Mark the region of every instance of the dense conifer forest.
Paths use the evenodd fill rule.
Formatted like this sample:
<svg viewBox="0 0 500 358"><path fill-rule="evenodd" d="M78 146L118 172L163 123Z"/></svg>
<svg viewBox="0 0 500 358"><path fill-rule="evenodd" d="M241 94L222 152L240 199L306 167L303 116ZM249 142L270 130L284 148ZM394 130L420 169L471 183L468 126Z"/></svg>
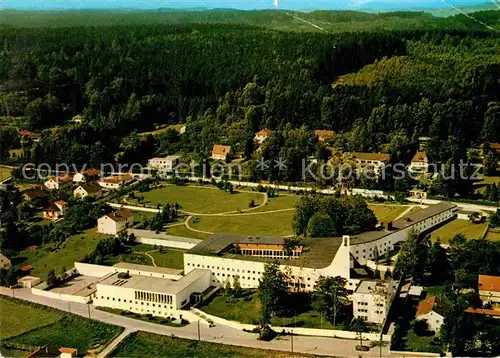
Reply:
<svg viewBox="0 0 500 358"><path fill-rule="evenodd" d="M315 12L304 15L307 19L331 26L322 32L310 26L310 31L301 31L303 24L281 11L259 12L233 12L215 11L195 13L203 15L170 14L173 24L141 23L140 16L134 24L118 26L24 27L20 24L4 24L0 29L0 111L3 139L0 154L4 160L9 150L20 146L15 132L21 128L43 133L40 142L29 144L24 159L36 162L89 164L94 165L111 161L128 162L143 160L152 155L179 152L198 160L208 155L214 143L228 144L248 158L252 156L251 139L261 127L276 130L273 139L262 150L265 156L282 155L298 164L298 158L317 153L311 130L331 129L338 133L334 144L341 150L387 152L397 160L409 160L417 148L418 136L432 137L429 151L440 161L465 158L468 146L500 140L500 35L464 16L441 18L418 12L377 14L331 11ZM162 125L187 124L186 133L181 136L172 130L155 137L136 135ZM500 11L485 11L472 14L490 26L500 28ZM357 25L342 31L329 29L348 22L355 24L365 23L364 31L356 31ZM279 21L289 25L292 20L299 26L299 31L277 31ZM70 123L71 117L81 114L86 119L80 124ZM290 169L283 179L296 180L294 170ZM87 14L89 23L104 16ZM63 20L53 17L54 25Z"/></svg>

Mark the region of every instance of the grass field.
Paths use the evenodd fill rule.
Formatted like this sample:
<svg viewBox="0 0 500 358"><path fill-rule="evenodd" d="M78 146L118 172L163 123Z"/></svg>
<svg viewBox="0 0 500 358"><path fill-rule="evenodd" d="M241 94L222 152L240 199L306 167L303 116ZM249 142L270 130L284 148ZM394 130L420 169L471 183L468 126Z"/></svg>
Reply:
<svg viewBox="0 0 500 358"><path fill-rule="evenodd" d="M406 335L405 349L408 351L419 352L423 352L428 351L428 350L430 346L430 342L436 337L432 336L418 336L412 331L414 330L409 330L407 336Z"/></svg>
<svg viewBox="0 0 500 358"><path fill-rule="evenodd" d="M109 256L105 259L106 264L113 265L119 262L123 262L147 265L154 265L150 257L143 253L147 252L153 257L157 266L162 267L179 269L183 269L183 254L187 250L168 248L163 248L164 252L160 253L154 246L144 244L134 245L129 247L132 252L115 256Z"/></svg>
<svg viewBox="0 0 500 358"><path fill-rule="evenodd" d="M152 131L148 132L142 132L137 134L140 136L146 136L150 135L150 134L154 136L159 135L166 132L169 129L174 129L178 131L185 125L183 124L177 124L175 125L171 125L167 127Z"/></svg>
<svg viewBox="0 0 500 358"><path fill-rule="evenodd" d="M167 230L167 234L172 235L203 240L207 239L212 235L208 234L205 234L192 231L188 229L183 225L175 225L177 226L168 227Z"/></svg>
<svg viewBox="0 0 500 358"><path fill-rule="evenodd" d="M491 184L496 183L498 186L500 183L500 176L484 176L481 181L476 183L475 186L477 187L476 192L479 193L483 194L485 190L485 186L488 184Z"/></svg>
<svg viewBox="0 0 500 358"><path fill-rule="evenodd" d="M292 227L292 222L294 211L285 211L287 212L268 213L264 213L257 215L248 215L242 214L239 216L212 216L210 217L200 216L199 221L195 225L191 219L190 226L194 229L216 233L218 232L247 234L252 235L289 235L293 234Z"/></svg>
<svg viewBox="0 0 500 358"><path fill-rule="evenodd" d="M0 181L1 181L11 176L11 169L3 167L0 167Z"/></svg>
<svg viewBox="0 0 500 358"><path fill-rule="evenodd" d="M32 346L50 345L77 348L80 356L85 355L88 350L95 347L104 345L120 333L123 328L90 320L82 317L76 316L39 305L20 300L0 297L0 305L2 313L0 317L0 330L2 338L8 343Z"/></svg>
<svg viewBox="0 0 500 358"><path fill-rule="evenodd" d="M243 298L236 299L228 298L220 294L212 298L204 305L199 308L208 314L224 318L228 320L236 321L247 324L257 324L260 316L260 310L261 304L257 294L247 291L248 295L246 300ZM342 329L340 325L336 327L327 321L318 313L310 309L310 305L304 305L298 304L296 315L289 317L272 317L271 324L277 326L293 326L305 328ZM300 299L291 298L296 304Z"/></svg>
<svg viewBox="0 0 500 358"><path fill-rule="evenodd" d="M256 192L240 192L236 191L232 194L225 192L213 187L177 186L166 186L160 189L154 189L145 193L135 193L144 197L144 203L155 206L158 204L173 203L179 203L184 211L200 213L219 213L235 211L247 209L251 200L253 200L257 206L262 203L264 199L264 195Z"/></svg>
<svg viewBox="0 0 500 358"><path fill-rule="evenodd" d="M9 337L16 336L26 331L56 322L63 316L56 311L41 308L29 305L24 305L19 301L11 300L0 296L0 309L1 313L0 318L0 339L5 339Z"/></svg>
<svg viewBox="0 0 500 358"><path fill-rule="evenodd" d="M447 244L452 237L456 234L460 233L464 234L467 238L471 239L476 238L480 238L486 228L486 224L474 224L467 220L456 219L442 226L436 230L431 233L431 237L432 241L436 241L439 236L441 243Z"/></svg>
<svg viewBox="0 0 500 358"><path fill-rule="evenodd" d="M489 229L489 230L485 238L486 240L495 241L500 241L500 229L498 228L494 229Z"/></svg>
<svg viewBox="0 0 500 358"><path fill-rule="evenodd" d="M40 277L45 281L48 271L53 267L58 275L64 266L67 270L74 266L74 262L80 260L95 249L99 241L110 236L100 234L96 232L96 228L92 228L80 234L75 235L68 238L60 249L52 252L47 251L46 247L40 246L33 252L26 250L21 251L14 260L14 264L18 268L28 264L33 266L32 274Z"/></svg>
<svg viewBox="0 0 500 358"><path fill-rule="evenodd" d="M406 210L408 209L408 206L396 205L368 205L369 207L374 213L379 221L382 222L387 223L394 220Z"/></svg>
<svg viewBox="0 0 500 358"><path fill-rule="evenodd" d="M293 209L296 203L300 197L295 195L283 195L273 198L269 198L268 202L265 205L254 210L251 212L261 212L277 210L286 209Z"/></svg>
<svg viewBox="0 0 500 358"><path fill-rule="evenodd" d="M199 357L208 358L237 357L260 358L268 357L272 358L307 357L304 355L295 353L291 354L281 351L263 350L250 348L197 341L158 335L144 332L136 332L129 335L117 348L112 355L116 357L138 357L142 358L165 357L170 357L174 358L183 357Z"/></svg>

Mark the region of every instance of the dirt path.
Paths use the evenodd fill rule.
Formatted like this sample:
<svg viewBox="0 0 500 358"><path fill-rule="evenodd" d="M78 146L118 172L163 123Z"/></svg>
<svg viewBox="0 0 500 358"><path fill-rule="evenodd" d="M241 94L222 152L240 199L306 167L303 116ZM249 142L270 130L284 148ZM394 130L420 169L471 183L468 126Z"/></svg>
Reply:
<svg viewBox="0 0 500 358"><path fill-rule="evenodd" d="M145 251L147 252L141 251L133 251L133 253L146 255L147 256L151 259L153 267L157 267L156 263L155 262L154 257L149 254L151 252L156 252L159 250L152 250L148 251Z"/></svg>

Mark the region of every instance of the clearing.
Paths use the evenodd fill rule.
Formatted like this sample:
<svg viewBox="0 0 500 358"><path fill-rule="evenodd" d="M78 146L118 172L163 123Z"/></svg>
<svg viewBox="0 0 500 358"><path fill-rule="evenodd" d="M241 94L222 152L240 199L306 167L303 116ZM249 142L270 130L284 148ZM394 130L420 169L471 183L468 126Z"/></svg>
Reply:
<svg viewBox="0 0 500 358"><path fill-rule="evenodd" d="M368 204L368 207L373 211L379 222L387 223L392 221L409 209L409 206L405 205L388 205Z"/></svg>
<svg viewBox="0 0 500 358"><path fill-rule="evenodd" d="M138 357L142 358L165 357L170 357L174 358L183 357L197 357L202 356L206 358L235 357L262 358L266 357L275 358L307 357L309 356L295 353L291 354L286 352L263 349L258 349L235 346L184 339L158 335L144 332L135 332L127 336L112 354L116 357Z"/></svg>
<svg viewBox="0 0 500 358"><path fill-rule="evenodd" d="M154 206L161 205L168 203L172 204L176 203L180 204L182 210L195 213L206 214L223 213L248 209L250 201L254 199L255 205L261 205L264 201L264 194L257 192L242 192L236 191L232 194L213 187L181 186L168 185L162 188L143 193L136 192L135 195L144 197L144 203Z"/></svg>
<svg viewBox="0 0 500 358"><path fill-rule="evenodd" d="M58 275L64 268L69 269L74 266L74 262L82 259L88 254L94 250L98 243L102 239L112 237L106 235L100 234L96 232L96 228L93 228L70 237L57 249L51 245L39 246L34 252L27 249L20 252L13 260L14 265L18 268L28 264L32 264L33 268L30 274L41 277L45 281L48 271L53 268Z"/></svg>
<svg viewBox="0 0 500 358"><path fill-rule="evenodd" d="M4 180L11 176L11 171L13 171L9 168L5 168L7 167L0 166L0 181Z"/></svg>
<svg viewBox="0 0 500 358"><path fill-rule="evenodd" d="M262 235L280 236L293 235L292 225L292 221L294 214L294 210L289 211L275 212L263 212L253 215L243 213L230 216L195 216L195 218L200 220L194 224L193 218L189 224L194 229L208 232L219 233L234 233L264 236Z"/></svg>
<svg viewBox="0 0 500 358"><path fill-rule="evenodd" d="M439 236L442 244L448 244L450 239L456 234L462 233L469 239L477 238L481 238L481 237L486 229L486 223L478 224L474 224L467 220L460 219L456 219L442 226L435 230L431 234L431 240L435 242Z"/></svg>
<svg viewBox="0 0 500 358"><path fill-rule="evenodd" d="M161 248L161 250L151 245L141 244L136 245L127 246L130 252L114 256L108 256L104 258L106 265L113 265L119 262L122 262L154 266L151 257L154 259L156 266L161 267L179 269L183 269L183 255L186 250L171 248Z"/></svg>
<svg viewBox="0 0 500 358"><path fill-rule="evenodd" d="M58 347L70 347L78 349L79 356L85 355L90 348L104 346L122 331L121 327L110 325L65 313L54 309L16 299L0 297L0 304L3 312L0 316L0 327L8 327L8 333L2 329L2 338L9 336L4 342L18 345L37 346L49 344Z"/></svg>
<svg viewBox="0 0 500 358"><path fill-rule="evenodd" d="M225 297L220 291L198 308L206 313L229 320L236 321L246 324L258 324L261 304L257 294L255 290L244 290L240 298ZM352 315L342 315L343 321L340 314L337 322L337 326L334 326L329 322L319 313L313 310L310 305L310 300L307 295L293 294L290 300L292 307L289 309L296 314L285 317L273 317L271 320L271 325L307 328L332 329L344 329L343 323L348 324Z"/></svg>

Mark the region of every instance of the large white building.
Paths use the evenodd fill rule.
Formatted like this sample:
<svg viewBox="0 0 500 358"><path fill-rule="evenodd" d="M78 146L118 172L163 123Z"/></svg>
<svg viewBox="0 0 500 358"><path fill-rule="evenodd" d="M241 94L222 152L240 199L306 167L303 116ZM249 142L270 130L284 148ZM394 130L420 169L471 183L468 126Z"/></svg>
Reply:
<svg viewBox="0 0 500 358"><path fill-rule="evenodd" d="M210 270L197 269L190 272L178 280L173 280L168 278L150 277L146 271L141 275L131 274L123 272L114 272L109 274L97 282L93 303L98 306L107 307L143 314L151 314L155 316L182 318L182 308L189 304L196 303L204 292L210 287Z"/></svg>
<svg viewBox="0 0 500 358"><path fill-rule="evenodd" d="M391 305L393 293L395 289L389 282L369 281L361 281L356 289L351 296L353 304L353 316L366 321L380 324L384 322L386 316Z"/></svg>
<svg viewBox="0 0 500 358"><path fill-rule="evenodd" d="M283 257L276 248L271 248L243 247L242 243L246 244L260 242L266 245L278 243L276 238L259 238L233 234L216 234L200 243L184 254L184 269L186 273L196 269L207 269L211 271L211 285L218 286L228 282L232 283L237 275L242 288L257 288L266 263L278 259L281 270L288 273L291 280L291 289L298 291L313 291L319 276L340 276L347 279L347 287L356 297L355 310L364 310L358 312L358 316L371 322L381 323L385 317L390 306L390 300L381 306L378 297L366 298L373 293L369 291L380 284L373 281L363 281L357 278L351 277L351 269L357 264L366 267L367 261L394 249L395 245L405 240L409 232L413 229L420 233L425 233L438 225L456 217L457 207L453 203L442 202L394 221L384 230L368 232L351 237L347 236L340 238L307 238L301 241L302 247L294 253L293 257ZM388 286L389 291L394 289Z"/></svg>
<svg viewBox="0 0 500 358"><path fill-rule="evenodd" d="M180 156L178 155L168 155L170 156L162 157L156 157L149 159L148 164L149 167L152 168L163 170L168 172L172 172L175 167L179 164L180 160Z"/></svg>

